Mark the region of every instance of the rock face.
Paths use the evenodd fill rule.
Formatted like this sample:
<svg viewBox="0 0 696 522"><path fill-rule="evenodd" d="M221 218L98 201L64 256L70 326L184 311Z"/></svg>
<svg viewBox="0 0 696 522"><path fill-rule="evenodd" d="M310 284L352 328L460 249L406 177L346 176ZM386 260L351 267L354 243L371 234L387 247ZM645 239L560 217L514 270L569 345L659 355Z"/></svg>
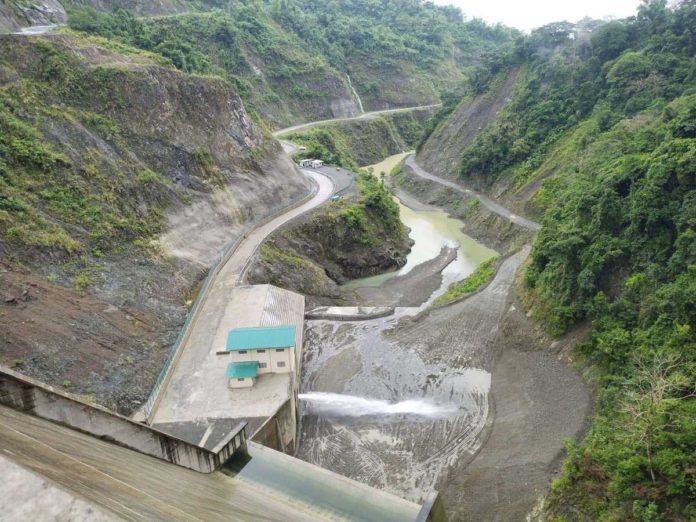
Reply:
<svg viewBox="0 0 696 522"><path fill-rule="evenodd" d="M449 177L457 176L462 156L466 148L478 133L490 123L511 97L519 72L518 70L512 70L496 86L486 93L470 98L466 98L461 102L447 119L438 126L423 145L417 156L418 162L422 165L427 165L429 171L438 176Z"/></svg>
<svg viewBox="0 0 696 522"><path fill-rule="evenodd" d="M338 286L350 280L369 276L397 269L404 265L410 248L410 241L404 230L395 231L387 230L380 220L374 216L367 232L361 231L346 220L337 203L325 209L320 209L302 221L277 232L262 246L260 254L251 267L248 277L251 283L268 283L300 292L312 298L312 302L327 304L344 301L344 296Z"/></svg>
<svg viewBox="0 0 696 522"><path fill-rule="evenodd" d="M62 24L66 22L67 16L63 5L57 0L29 1L10 0L0 3L0 33L13 32L18 30L25 26L40 25Z"/></svg>
<svg viewBox="0 0 696 522"><path fill-rule="evenodd" d="M2 197L6 188L11 199L0 199L0 271L4 282L11 283L17 294L40 278L45 296L56 296L51 287L60 288L62 322L55 324L56 315L42 311L53 298L3 305L26 311L3 319L3 340L12 343L12 349L0 343L0 359L52 384L70 383L74 392L94 395L100 403L129 414L144 400L187 313L186 301L195 295L196 286L221 251L246 226L308 193L310 186L275 141L262 132L249 116L236 92L223 80L189 75L159 66L146 55L125 56L71 36L53 35L38 37L0 36L0 124L3 134L16 133L17 139L0 143L8 152L0 163ZM107 347L108 357L94 357L95 346ZM27 154L24 144L47 157ZM32 328L26 328L26 317L31 317ZM53 332L48 342L44 332Z"/></svg>

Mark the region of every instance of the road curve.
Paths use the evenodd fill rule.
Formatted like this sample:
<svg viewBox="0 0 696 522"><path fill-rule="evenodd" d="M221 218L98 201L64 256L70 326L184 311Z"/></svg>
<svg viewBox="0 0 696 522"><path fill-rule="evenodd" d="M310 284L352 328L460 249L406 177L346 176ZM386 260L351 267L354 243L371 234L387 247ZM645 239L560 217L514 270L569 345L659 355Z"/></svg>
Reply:
<svg viewBox="0 0 696 522"><path fill-rule="evenodd" d="M148 416L150 423L166 422L170 420L167 416L171 405L176 403L176 392L170 392L170 384L175 380L180 368L179 360L195 360L188 368L200 368L200 361L204 360L214 343L218 329L223 327L220 322L225 310L231 292L241 283L244 274L257 250L266 238L274 231L291 220L317 207L327 201L335 191L334 182L327 176L315 171L302 170L317 184L316 193L307 201L261 224L246 234L229 256L214 272L182 337L174 362L168 369L161 388L157 393L157 398Z"/></svg>
<svg viewBox="0 0 696 522"><path fill-rule="evenodd" d="M53 24L49 25L38 25L30 26L22 28L18 31L11 34L15 35L34 36L45 34L57 28L62 26L64 24Z"/></svg>
<svg viewBox="0 0 696 522"><path fill-rule="evenodd" d="M301 205L282 214L249 232L236 249L234 253L227 262L223 270L228 274L239 274L239 279L243 276L248 264L263 241L275 230L289 221L313 209L327 201L334 192L335 188L333 181L326 175L316 171L304 170L301 170L317 184L317 192L312 198Z"/></svg>
<svg viewBox="0 0 696 522"><path fill-rule="evenodd" d="M518 225L535 231L541 228L540 224L515 214L486 196L468 189L462 187L456 183L431 174L417 164L414 155L410 155L405 159L405 164L411 168L414 172L418 176L448 187L463 194L474 196L490 211Z"/></svg>
<svg viewBox="0 0 696 522"><path fill-rule="evenodd" d="M273 135L276 138L288 133L302 130L323 124L364 119L369 119L380 115L404 112L408 112L422 109L426 109L439 107L443 104L433 104L429 105L374 111L363 113L357 116L329 119L310 122L285 128L274 132Z"/></svg>

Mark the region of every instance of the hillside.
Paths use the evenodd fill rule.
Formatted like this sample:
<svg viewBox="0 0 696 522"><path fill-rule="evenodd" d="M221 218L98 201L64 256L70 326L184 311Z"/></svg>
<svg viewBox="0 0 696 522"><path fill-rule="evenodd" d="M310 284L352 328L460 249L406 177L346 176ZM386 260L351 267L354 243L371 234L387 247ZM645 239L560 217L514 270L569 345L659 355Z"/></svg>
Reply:
<svg viewBox="0 0 696 522"><path fill-rule="evenodd" d="M305 195L309 187L279 146L252 122L236 92L221 79L193 76L160 65L161 57L65 35L36 38L0 36L0 252L3 286L3 361L55 385L65 385L76 392L95 395L98 402L128 413L144 399L179 328L196 285L222 249L244 225L265 215L269 210Z"/></svg>
<svg viewBox="0 0 696 522"><path fill-rule="evenodd" d="M354 169L361 166L374 164L391 155L414 149L435 110L426 108L407 112L382 114L371 118L339 121L318 125L302 131L282 135L282 139L307 148L296 154L295 158L319 158L330 164Z"/></svg>
<svg viewBox="0 0 696 522"><path fill-rule="evenodd" d="M68 18L66 10L73 8L90 8L109 12L116 8L122 8L140 16L159 15L168 15L185 11L188 7L188 3L183 0L162 0L143 2L132 0L6 0L0 3L0 33L17 31L24 27L36 25L64 24Z"/></svg>
<svg viewBox="0 0 696 522"><path fill-rule="evenodd" d="M487 54L511 42L516 32L500 27L491 27L477 21L463 22L458 11L410 0L400 5L387 3L380 9L374 9L364 0L331 3L288 0L278 2L258 1L249 3L234 2L215 8L206 4L192 4L191 12L171 17L137 18L129 11L101 13L91 8L70 8L70 27L116 40L168 57L179 70L224 76L236 84L249 110L256 113L274 129L308 121L354 115L370 110L427 105L439 102L442 93L458 87Z"/></svg>
<svg viewBox="0 0 696 522"><path fill-rule="evenodd" d="M696 4L685 0L668 9L662 1L644 2L635 18L607 23L553 24L534 31L506 58L519 73L510 99L500 110L491 112L475 134L459 130L456 158L448 149L461 126L460 113L476 106L477 98L466 99L435 130L421 148L419 161L427 161L468 185L484 189L531 215L543 216L543 228L537 236L520 292L530 313L557 336L581 325L591 325L590 334L575 354L598 393L596 418L584 442L569 448L569 456L546 504L546 518L556 520L689 520L696 516L694 481L696 341L695 245L696 161ZM496 99L500 83L494 80L482 99ZM449 165L438 164L438 153L450 156Z"/></svg>

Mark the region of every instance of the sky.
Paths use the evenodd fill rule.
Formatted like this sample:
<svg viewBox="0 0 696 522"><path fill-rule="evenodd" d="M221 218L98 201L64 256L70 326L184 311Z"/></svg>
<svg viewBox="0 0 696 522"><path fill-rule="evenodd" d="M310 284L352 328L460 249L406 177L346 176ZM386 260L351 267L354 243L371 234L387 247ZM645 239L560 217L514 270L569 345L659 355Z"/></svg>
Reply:
<svg viewBox="0 0 696 522"><path fill-rule="evenodd" d="M528 31L536 27L552 22L566 20L570 22L578 21L586 16L599 19L610 17L621 18L634 15L641 0L434 0L434 3L441 5L454 5L460 8L467 18L481 18L490 23L500 22L506 25Z"/></svg>

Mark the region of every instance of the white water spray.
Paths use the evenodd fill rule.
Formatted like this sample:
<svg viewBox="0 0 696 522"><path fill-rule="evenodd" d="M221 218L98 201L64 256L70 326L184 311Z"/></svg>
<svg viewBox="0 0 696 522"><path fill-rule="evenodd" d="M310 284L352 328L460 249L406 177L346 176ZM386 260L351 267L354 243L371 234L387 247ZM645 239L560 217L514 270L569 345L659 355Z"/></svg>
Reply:
<svg viewBox="0 0 696 522"><path fill-rule="evenodd" d="M348 79L348 84L350 88L356 99L359 106L360 111L361 115L365 113L361 99L359 95L355 89L352 83L350 76L346 73L347 81Z"/></svg>
<svg viewBox="0 0 696 522"><path fill-rule="evenodd" d="M387 401L340 394L320 392L312 392L299 395L299 399L305 401L308 409L311 413L329 416L357 417L381 415L412 415L433 418L441 418L455 414L460 409L454 404L437 404L421 399L414 399L393 403Z"/></svg>

